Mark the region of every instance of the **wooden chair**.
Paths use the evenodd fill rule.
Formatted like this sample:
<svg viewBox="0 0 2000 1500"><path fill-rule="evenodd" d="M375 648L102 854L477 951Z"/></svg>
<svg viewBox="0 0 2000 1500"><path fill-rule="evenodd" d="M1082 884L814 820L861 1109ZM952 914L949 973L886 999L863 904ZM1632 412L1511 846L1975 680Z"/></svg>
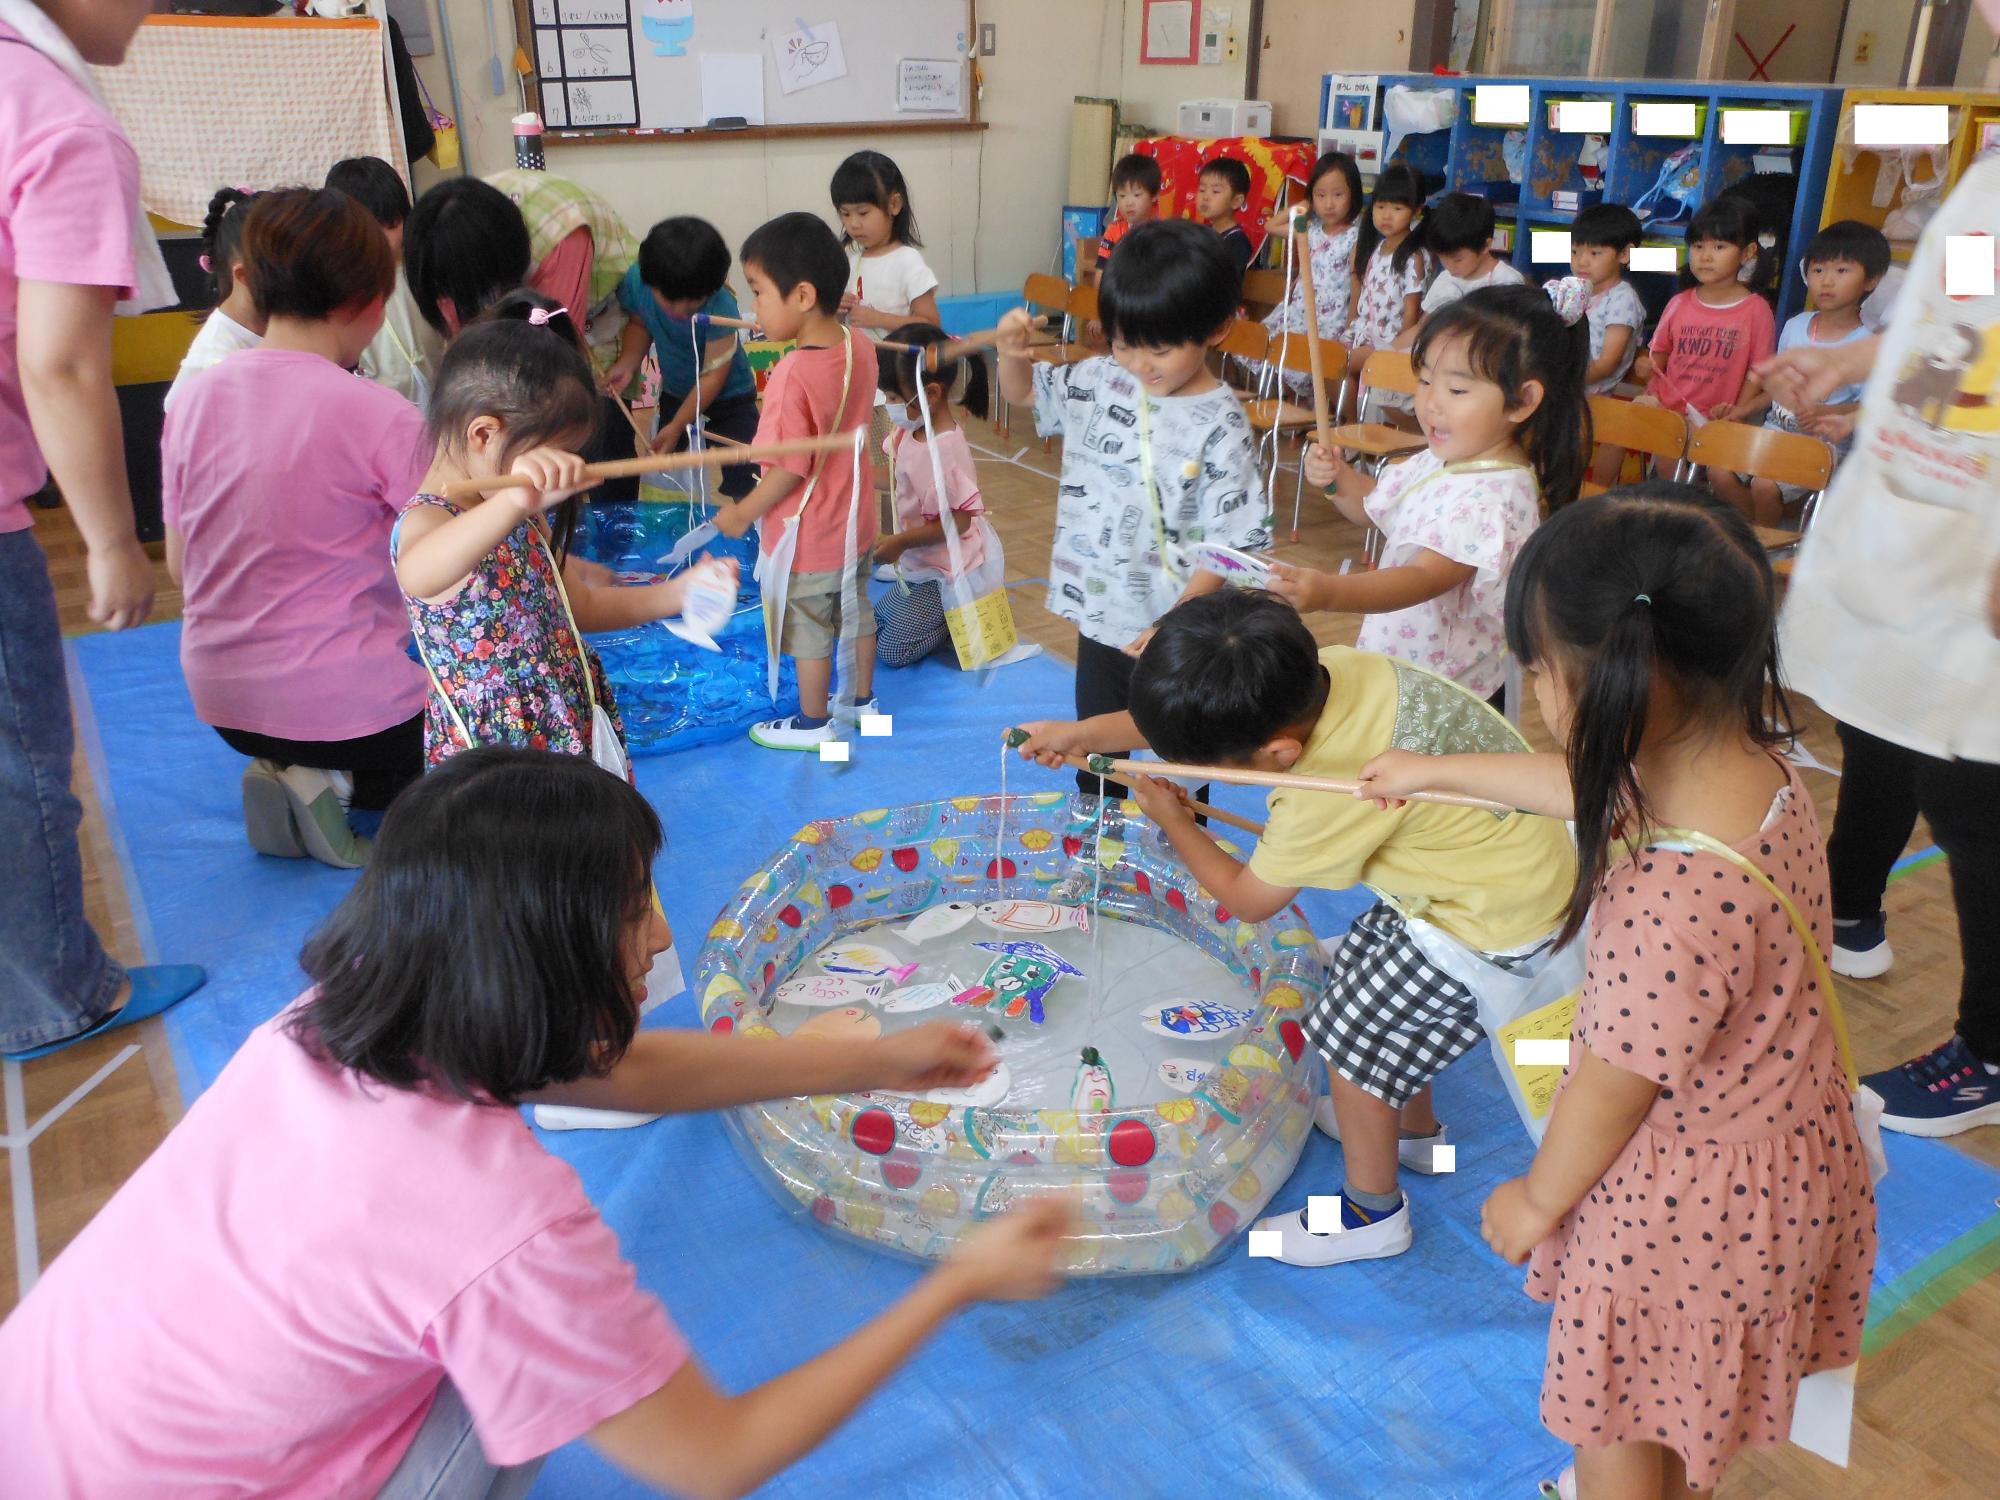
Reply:
<svg viewBox="0 0 2000 1500"><path fill-rule="evenodd" d="M1222 339L1215 347L1217 352L1226 359L1231 356L1246 360L1261 361L1265 359L1269 345L1269 334L1261 323L1253 320L1239 318L1231 321Z"/></svg>
<svg viewBox="0 0 2000 1500"><path fill-rule="evenodd" d="M1808 524L1819 494L1829 482L1837 459L1831 446L1819 437L1731 421L1712 421L1694 430L1687 452L1689 470L1716 468L1805 489L1807 494L1802 525Z"/></svg>
<svg viewBox="0 0 2000 1500"><path fill-rule="evenodd" d="M1077 289L1060 277L1047 273L1032 273L1025 279L1022 296L1030 314L1047 316L1057 324L1057 338L1031 342L1029 356L1033 362L1067 365L1091 356L1093 352L1084 344L1071 338L1073 306L1080 290L1090 291L1091 316L1095 316L1095 289ZM998 393L996 379L997 413L995 428L1003 437L1010 434L1011 408L1004 395Z"/></svg>
<svg viewBox="0 0 2000 1500"><path fill-rule="evenodd" d="M1309 434L1318 421L1313 407L1285 399L1286 384L1280 377L1277 387L1279 396L1247 400L1242 404L1252 427L1262 432ZM1270 338L1268 362L1279 373L1304 376L1309 383L1312 375L1310 351L1304 334L1280 335ZM1347 349L1333 340L1320 340L1323 386L1328 394L1332 420L1337 422L1341 413L1347 361ZM1303 485L1303 463L1301 457L1295 484L1295 506Z"/></svg>
<svg viewBox="0 0 2000 1500"><path fill-rule="evenodd" d="M1242 288L1242 301L1248 309L1261 318L1286 300L1288 288L1286 274L1281 270L1265 268L1253 268L1245 273Z"/></svg>
<svg viewBox="0 0 2000 1500"><path fill-rule="evenodd" d="M1588 397L1594 444L1607 444L1631 451L1643 452L1658 460L1663 473L1670 478L1680 478L1687 455L1689 424L1682 414L1661 407L1645 406L1599 394ZM1585 489L1584 494L1601 492L1603 485Z"/></svg>
<svg viewBox="0 0 2000 1500"><path fill-rule="evenodd" d="M1079 285L1071 292L1068 305L1070 319L1079 326L1097 320L1099 313L1099 289L1093 285Z"/></svg>
<svg viewBox="0 0 2000 1500"><path fill-rule="evenodd" d="M1363 420L1337 427L1331 435L1337 447L1357 456L1358 466L1377 472L1390 460L1428 446L1423 436L1386 423ZM1415 395L1417 382L1410 355L1405 351L1371 350L1360 369L1357 414L1365 419L1370 392L1381 390Z"/></svg>

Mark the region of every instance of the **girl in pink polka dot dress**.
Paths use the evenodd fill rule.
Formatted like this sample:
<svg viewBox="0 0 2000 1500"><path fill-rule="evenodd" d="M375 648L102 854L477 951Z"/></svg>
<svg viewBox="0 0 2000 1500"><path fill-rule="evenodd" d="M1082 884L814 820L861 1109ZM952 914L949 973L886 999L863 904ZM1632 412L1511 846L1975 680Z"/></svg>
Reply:
<svg viewBox="0 0 2000 1500"><path fill-rule="evenodd" d="M1529 1261L1527 1291L1553 1307L1541 1409L1545 1425L1576 1448L1560 1494L1675 1499L1711 1491L1736 1451L1786 1442L1800 1378L1857 1360L1877 1242L1871 1181L1828 1008L1803 943L1770 891L1730 860L1643 830L1693 829L1747 857L1795 904L1823 951L1832 939L1824 845L1809 795L1775 749L1769 711L1785 716L1776 674L1774 584L1761 546L1735 512L1690 487L1651 482L1578 503L1543 524L1517 558L1506 609L1509 644L1535 672L1535 694L1566 755L1384 759L1363 770L1370 791L1393 799L1415 789L1462 790L1575 821L1581 852L1568 929L1589 928L1586 980L1575 1017L1569 1066L1532 1169L1495 1190L1483 1209L1483 1235L1509 1262Z"/></svg>

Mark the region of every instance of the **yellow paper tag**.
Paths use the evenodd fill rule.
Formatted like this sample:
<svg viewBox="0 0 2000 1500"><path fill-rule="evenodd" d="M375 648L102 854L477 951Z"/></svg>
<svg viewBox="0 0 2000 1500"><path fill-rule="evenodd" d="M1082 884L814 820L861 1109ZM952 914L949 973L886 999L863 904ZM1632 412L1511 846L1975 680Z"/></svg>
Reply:
<svg viewBox="0 0 2000 1500"><path fill-rule="evenodd" d="M996 588L963 606L946 609L946 621L959 665L964 671L976 668L1012 649L1019 637L1004 588Z"/></svg>
<svg viewBox="0 0 2000 1500"><path fill-rule="evenodd" d="M1554 1063L1525 1065L1514 1062L1516 1042L1523 1040L1567 1040L1571 1037L1576 1006L1580 995L1578 990L1532 1012L1499 1030L1495 1037L1522 1091L1531 1117L1540 1120L1549 1114L1565 1067Z"/></svg>

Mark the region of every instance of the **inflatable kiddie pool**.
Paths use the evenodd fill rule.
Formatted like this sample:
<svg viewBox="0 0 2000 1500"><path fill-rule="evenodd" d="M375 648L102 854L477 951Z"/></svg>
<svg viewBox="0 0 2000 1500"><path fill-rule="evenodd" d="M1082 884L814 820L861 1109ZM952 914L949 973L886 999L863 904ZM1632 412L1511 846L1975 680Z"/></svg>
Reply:
<svg viewBox="0 0 2000 1500"><path fill-rule="evenodd" d="M966 1228L1029 1193L1069 1196L1083 1225L1069 1265L1078 1274L1175 1272L1202 1265L1254 1219L1291 1172L1311 1126L1313 1063L1298 1021L1323 984L1315 939L1293 908L1271 923L1245 923L1218 906L1137 811L1068 793L959 798L809 823L743 882L712 927L697 960L694 989L710 1028L769 1038L810 1026L827 1034L871 1035L936 1018L992 1025L1007 1072L979 1090L921 1096L869 1093L791 1099L736 1109L730 1123L754 1168L784 1199L826 1226L876 1247L926 1258L946 1254ZM977 981L949 971L984 962Z"/></svg>

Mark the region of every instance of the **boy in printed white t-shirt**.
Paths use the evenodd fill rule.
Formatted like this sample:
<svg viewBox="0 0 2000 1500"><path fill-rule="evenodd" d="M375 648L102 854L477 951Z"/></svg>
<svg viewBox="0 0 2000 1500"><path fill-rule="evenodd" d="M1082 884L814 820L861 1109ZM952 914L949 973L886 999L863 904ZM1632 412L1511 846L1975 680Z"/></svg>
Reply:
<svg viewBox="0 0 2000 1500"><path fill-rule="evenodd" d="M1644 230L1633 210L1620 204L1597 204L1578 213L1571 230L1571 273L1590 282L1585 308L1590 340L1590 364L1585 373L1586 394L1608 393L1623 380L1639 348L1646 319L1644 304L1625 276L1633 249L1639 244Z"/></svg>
<svg viewBox="0 0 2000 1500"><path fill-rule="evenodd" d="M1490 200L1478 195L1453 191L1441 197L1426 210L1423 227L1424 245L1440 267L1421 299L1421 319L1397 338L1393 347L1406 350L1413 347L1425 320L1471 291L1484 287L1520 283L1525 279L1519 269L1494 254L1492 244L1496 218Z"/></svg>
<svg viewBox="0 0 2000 1500"><path fill-rule="evenodd" d="M1209 372L1205 359L1235 313L1240 291L1239 269L1219 236L1187 220L1157 220L1137 225L1124 237L1100 287L1100 317L1113 353L1065 367L1032 363L1028 351L1029 317L1017 308L1001 321L999 347L1001 388L1011 402L1033 404L1037 432L1064 439L1047 607L1078 625L1076 708L1080 719L1124 710L1136 658L1160 618L1179 601L1222 588L1223 576L1198 566L1191 549L1202 541L1255 551L1269 546L1271 518L1257 467L1254 436L1235 394ZM1079 785L1096 794L1097 779L1080 772Z"/></svg>

